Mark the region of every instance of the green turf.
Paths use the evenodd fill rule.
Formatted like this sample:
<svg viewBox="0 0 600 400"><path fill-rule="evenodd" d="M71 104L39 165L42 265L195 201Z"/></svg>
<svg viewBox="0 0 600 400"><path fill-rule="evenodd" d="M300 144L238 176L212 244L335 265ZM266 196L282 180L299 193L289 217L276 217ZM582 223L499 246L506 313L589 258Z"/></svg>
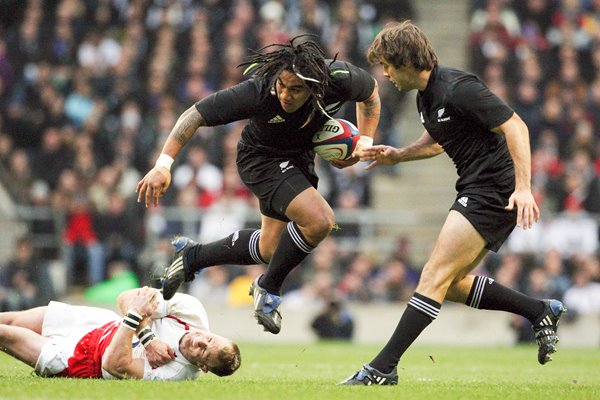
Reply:
<svg viewBox="0 0 600 400"><path fill-rule="evenodd" d="M232 377L224 378L205 376L193 382L159 382L44 379L31 375L31 369L0 352L0 399L155 399L178 400L197 399L310 400L333 399L337 400L354 399L503 399L531 400L600 399L600 351L596 349L560 349L554 361L545 366L537 365L535 347L493 348L415 347L409 350L401 362L399 386L390 387L340 387L335 384L351 374L378 351L379 347L338 343L321 343L306 345L273 345L241 344L243 361L241 369Z"/></svg>

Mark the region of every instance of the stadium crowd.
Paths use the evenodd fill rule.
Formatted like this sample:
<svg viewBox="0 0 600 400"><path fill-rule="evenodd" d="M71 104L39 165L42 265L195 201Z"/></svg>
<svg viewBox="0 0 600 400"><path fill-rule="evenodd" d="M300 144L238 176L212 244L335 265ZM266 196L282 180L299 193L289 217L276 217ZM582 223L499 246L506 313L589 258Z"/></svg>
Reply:
<svg viewBox="0 0 600 400"><path fill-rule="evenodd" d="M481 1L473 0L471 4L469 40L469 51L472 71L484 78L490 88L512 106L528 125L532 150L532 187L545 218L529 232L515 230L499 256L489 258L483 267L500 282L538 297L562 298L570 310L571 317L580 313L600 313L600 264L599 260L600 164L600 2L584 0L527 0L521 1L489 0ZM521 321L515 320L515 327L523 337L529 337L529 327Z"/></svg>
<svg viewBox="0 0 600 400"><path fill-rule="evenodd" d="M64 227L47 215L28 218L29 233L16 242L14 260L0 265L0 310L25 308L44 303L54 295L44 263L60 255L31 241L39 234L59 235L66 261L69 287L95 285L125 270L133 271L144 284L173 255L168 239L183 228L166 218L163 207L145 209L135 202L134 185L156 160L161 146L180 113L199 98L245 79L238 65L250 50L285 41L299 33L313 33L329 57L343 58L370 70L378 78L383 110L376 143L398 144L398 119L403 99L378 68L368 66L364 52L375 34L388 20L418 19L410 0L86 0L0 0L4 12L0 15L0 179L17 204L47 207L53 215L66 215ZM600 2L589 0L471 0L468 55L471 69L518 112L528 125L532 141L533 187L545 219L531 231L514 233L498 255L488 256L478 271L531 295L564 299L573 312L600 312L599 218L600 193ZM409 238L400 238L394 251L382 259L340 248L334 233L286 280L285 295L287 306L313 304L316 308L341 301L407 301L414 289L420 268L411 257ZM235 168L235 149L243 124L201 129L173 168L173 184L160 204L204 211L197 230L201 242L215 239L214 224L231 231L243 226L245 210L256 208L254 199L240 181ZM249 305L248 288L263 266L208 268L186 288L203 302ZM336 208L357 208L370 206L370 178L359 167L336 170L323 163L319 166L328 201ZM148 247L146 240L149 230L164 239ZM339 116L354 120L353 111L348 107ZM515 320L515 328L521 333L522 321Z"/></svg>

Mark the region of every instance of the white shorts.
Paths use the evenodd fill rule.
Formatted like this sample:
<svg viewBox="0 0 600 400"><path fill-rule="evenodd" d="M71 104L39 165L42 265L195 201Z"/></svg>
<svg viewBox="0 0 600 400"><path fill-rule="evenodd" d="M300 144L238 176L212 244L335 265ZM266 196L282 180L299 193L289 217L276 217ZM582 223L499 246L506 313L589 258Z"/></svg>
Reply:
<svg viewBox="0 0 600 400"><path fill-rule="evenodd" d="M75 306L59 302L51 301L48 306L42 325L42 336L49 337L49 341L43 346L35 366L35 372L41 376L50 376L58 374L67 368L69 359L73 354L75 346L84 335L92 330L112 321L118 320L122 317L112 311L102 308L83 306Z"/></svg>

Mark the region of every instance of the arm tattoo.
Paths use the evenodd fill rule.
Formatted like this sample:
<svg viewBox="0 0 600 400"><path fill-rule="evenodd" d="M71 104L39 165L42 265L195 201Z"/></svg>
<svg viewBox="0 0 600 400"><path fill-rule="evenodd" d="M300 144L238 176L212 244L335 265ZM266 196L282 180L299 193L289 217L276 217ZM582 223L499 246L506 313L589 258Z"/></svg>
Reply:
<svg viewBox="0 0 600 400"><path fill-rule="evenodd" d="M193 107L184 112L178 120L170 134L173 138L183 146L187 145L186 144L200 126L203 126L205 122L199 112Z"/></svg>
<svg viewBox="0 0 600 400"><path fill-rule="evenodd" d="M380 114L379 109L380 111L380 101L378 97L374 97L376 98L370 98L366 100L363 104L364 104L364 106L362 110L365 117L370 118L379 118Z"/></svg>

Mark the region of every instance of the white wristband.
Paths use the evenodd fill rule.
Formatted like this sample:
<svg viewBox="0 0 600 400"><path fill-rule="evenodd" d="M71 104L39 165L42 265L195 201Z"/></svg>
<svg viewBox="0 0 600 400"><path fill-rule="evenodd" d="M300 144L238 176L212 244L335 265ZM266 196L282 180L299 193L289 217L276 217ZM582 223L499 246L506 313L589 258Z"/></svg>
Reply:
<svg viewBox="0 0 600 400"><path fill-rule="evenodd" d="M360 144L361 147L365 148L373 146L373 138L368 136L360 136L359 140L357 144Z"/></svg>
<svg viewBox="0 0 600 400"><path fill-rule="evenodd" d="M172 165L174 161L174 159L168 155L163 153L161 153L156 162L155 166L157 167L161 167L165 168L170 171Z"/></svg>

